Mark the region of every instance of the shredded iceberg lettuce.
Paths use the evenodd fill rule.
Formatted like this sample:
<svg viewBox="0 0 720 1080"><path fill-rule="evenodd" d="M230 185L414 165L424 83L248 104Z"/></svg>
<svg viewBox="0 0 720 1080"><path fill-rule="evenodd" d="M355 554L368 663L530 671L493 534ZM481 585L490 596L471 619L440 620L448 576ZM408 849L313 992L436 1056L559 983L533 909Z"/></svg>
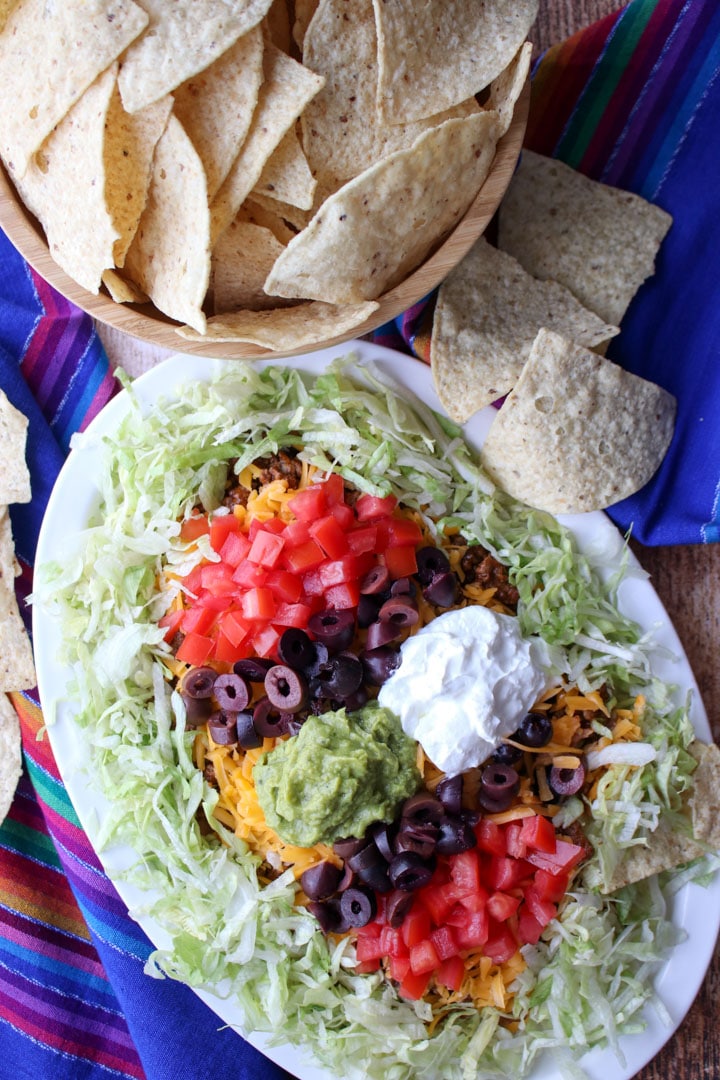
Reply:
<svg viewBox="0 0 720 1080"><path fill-rule="evenodd" d="M616 580L604 583L560 523L495 491L456 427L369 365L359 368L350 356L313 379L292 368L239 365L213 383L188 385L179 399L161 401L145 412L130 391L130 409L111 439L99 439L101 499L76 552L39 572L38 599L63 620L64 661L74 671L73 700L92 753L93 776L113 806L98 837L101 844L127 843L137 856L123 875L142 889L146 911L167 929L173 944L153 954L147 969L234 999L248 1029L270 1032L277 1042L307 1043L331 1072L395 1080L423 1077L492 1080L526 1075L543 1051L551 1049L570 1077L582 1075L572 1057L594 1046L617 1045L620 1033L639 1029L643 1007L652 996L652 976L675 938L656 883L625 889L623 903L606 901L590 887L609 878L621 851L654 830L661 814L675 812L693 772L687 708L674 706L650 671L649 646L636 624L617 609ZM520 594L519 616L524 633L541 635L556 651L559 667L585 691L606 684L621 703L641 691L648 699L644 736L657 750L657 760L641 769L610 768L592 806L588 834L597 852L542 943L526 951L527 967L517 982L512 1017L457 1004L428 1037L426 1005L403 1002L380 976L353 974L354 950L345 940L333 948L306 911L294 908L294 883L290 871L263 888L256 877L259 858L218 823L209 837L200 831L196 811L204 806L210 819L216 795L193 764L182 702L165 681L170 651L157 624L173 596L156 590L159 571L168 562L184 572L210 548L193 551L181 541L178 522L199 499L207 510L219 506L231 459L239 473L252 460L289 444L320 469L335 470L362 490L381 495L391 491L421 514L432 532L452 525L507 565ZM585 809L577 798L564 809L568 825Z"/></svg>

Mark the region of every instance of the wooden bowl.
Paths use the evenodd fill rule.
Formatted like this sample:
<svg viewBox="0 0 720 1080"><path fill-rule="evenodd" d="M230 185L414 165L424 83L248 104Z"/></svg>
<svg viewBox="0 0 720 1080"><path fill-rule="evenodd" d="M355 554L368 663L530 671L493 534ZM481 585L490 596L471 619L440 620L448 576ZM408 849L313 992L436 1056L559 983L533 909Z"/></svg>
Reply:
<svg viewBox="0 0 720 1080"><path fill-rule="evenodd" d="M176 352L234 359L250 359L270 355L270 351L255 345L239 342L190 341L179 336L174 328L179 325L149 304L117 304L102 290L97 296L89 292L68 276L51 258L42 228L21 201L4 168L0 164L0 226L29 264L60 293L97 320L152 345ZM394 318L431 292L464 256L485 229L500 204L514 171L523 141L530 103L530 85L529 80L516 104L512 122L506 134L499 142L489 175L467 212L444 242L405 280L379 298L379 306L370 318L347 333L315 342L299 349L272 353L278 357L298 355L317 349L338 345L348 340L361 337Z"/></svg>

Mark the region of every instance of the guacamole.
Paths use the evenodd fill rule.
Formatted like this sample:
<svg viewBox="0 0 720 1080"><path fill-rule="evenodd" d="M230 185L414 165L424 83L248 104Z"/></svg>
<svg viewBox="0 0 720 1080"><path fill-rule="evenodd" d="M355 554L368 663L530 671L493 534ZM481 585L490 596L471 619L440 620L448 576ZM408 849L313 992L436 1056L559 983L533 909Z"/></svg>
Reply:
<svg viewBox="0 0 720 1080"><path fill-rule="evenodd" d="M421 780L416 763L416 743L403 733L398 719L386 709L371 703L359 711L348 714L345 709L309 716L296 735L262 756L254 767L254 781L258 798L268 824L287 842L306 847L322 842L329 844L341 837L362 836L370 824L379 820L392 821L403 800L416 792Z"/></svg>

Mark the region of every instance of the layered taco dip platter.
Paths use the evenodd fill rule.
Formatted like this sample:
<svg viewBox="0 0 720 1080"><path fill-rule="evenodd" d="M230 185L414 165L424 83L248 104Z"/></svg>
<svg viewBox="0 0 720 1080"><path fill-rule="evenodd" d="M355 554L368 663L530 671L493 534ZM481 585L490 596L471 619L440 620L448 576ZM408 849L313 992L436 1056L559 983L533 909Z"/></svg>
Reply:
<svg viewBox="0 0 720 1080"><path fill-rule="evenodd" d="M476 457L495 414L483 409L461 430L439 413L429 370L413 359L360 342L305 357L293 367L234 365L181 355L144 376L111 402L77 442L53 494L40 537L34 622L38 680L53 750L81 822L121 895L156 947L152 969L188 982L223 1019L302 1080L336 1077L580 1077L629 1080L667 1041L689 1007L710 961L720 919L720 893L702 793L717 764L703 749L711 733L683 650L655 593L609 520L599 512L556 519L494 490Z"/></svg>

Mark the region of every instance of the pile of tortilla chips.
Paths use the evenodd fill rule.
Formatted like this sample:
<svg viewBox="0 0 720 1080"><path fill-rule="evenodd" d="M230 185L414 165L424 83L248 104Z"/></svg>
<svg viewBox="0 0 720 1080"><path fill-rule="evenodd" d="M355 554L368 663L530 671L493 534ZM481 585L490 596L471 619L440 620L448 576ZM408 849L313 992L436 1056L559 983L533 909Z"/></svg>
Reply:
<svg viewBox="0 0 720 1080"><path fill-rule="evenodd" d="M604 508L638 491L656 472L669 446L674 431L675 399L661 387L628 373L602 356L638 288L654 271L655 257L672 221L667 213L637 196L591 180L563 164L526 150L500 209L497 249L482 238L441 285L433 317L431 360L437 394L452 418L462 423L481 407L504 398L482 449L484 465L495 482L513 496L551 513L572 513Z"/></svg>
<svg viewBox="0 0 720 1080"><path fill-rule="evenodd" d="M50 252L62 268L92 294L105 288L117 302L148 302L181 325L186 338L245 341L277 349L299 348L357 327L377 309L377 299L418 267L462 218L484 184L528 73L530 48L524 41L536 15L537 0L429 0L420 8L410 0L233 0L68 0L7 0L0 8L0 155L22 199L45 229Z"/></svg>
<svg viewBox="0 0 720 1080"><path fill-rule="evenodd" d="M29 475L25 462L27 420L8 400L0 390L0 822L6 815L21 773L21 746L19 720L6 693L33 687L36 681L31 646L17 606L14 581L19 569L15 556L11 523L8 508L9 504L29 502L31 496Z"/></svg>

